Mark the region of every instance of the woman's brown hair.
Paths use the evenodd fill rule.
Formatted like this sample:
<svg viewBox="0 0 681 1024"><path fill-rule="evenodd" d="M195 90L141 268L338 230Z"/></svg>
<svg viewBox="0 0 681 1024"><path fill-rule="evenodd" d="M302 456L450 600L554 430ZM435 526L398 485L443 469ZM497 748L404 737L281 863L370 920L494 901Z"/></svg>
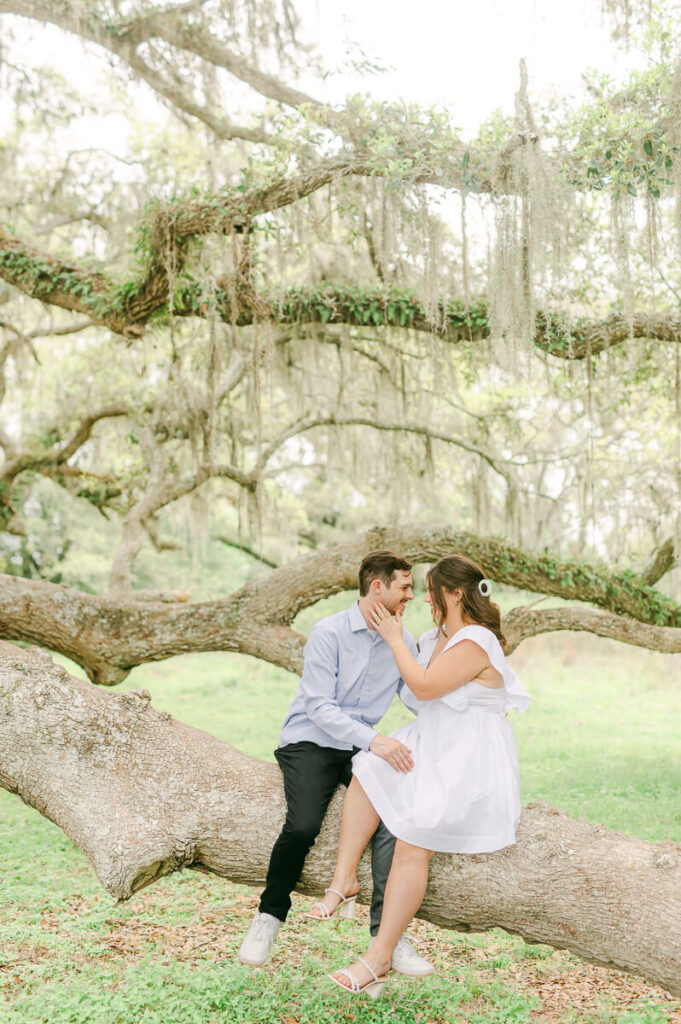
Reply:
<svg viewBox="0 0 681 1024"><path fill-rule="evenodd" d="M435 620L440 629L446 618L447 610L445 593L451 594L458 589L462 590L461 607L464 622L483 625L488 628L498 637L503 650L507 643L502 630L500 610L498 606L480 591L479 583L486 578L483 570L473 561L462 555L445 556L431 567L426 577L426 585L431 595Z"/></svg>

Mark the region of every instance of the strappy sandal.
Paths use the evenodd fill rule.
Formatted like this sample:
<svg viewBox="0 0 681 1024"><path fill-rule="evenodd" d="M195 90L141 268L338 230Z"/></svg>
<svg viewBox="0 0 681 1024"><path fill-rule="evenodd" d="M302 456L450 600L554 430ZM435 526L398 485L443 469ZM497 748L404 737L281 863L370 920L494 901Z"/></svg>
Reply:
<svg viewBox="0 0 681 1024"><path fill-rule="evenodd" d="M339 897L341 902L331 911L324 903L320 901L313 904L309 911L305 912L302 916L309 919L317 921L329 921L335 914L337 910L341 919L351 920L355 918L355 910L357 893L351 896L346 896L335 888L330 887L325 890L324 895L328 893L333 893ZM319 914L312 913L315 909L319 909Z"/></svg>
<svg viewBox="0 0 681 1024"><path fill-rule="evenodd" d="M343 968L334 973L340 974L348 978L350 982L350 986L346 986L336 979L332 973L327 976L339 987L349 994L357 995L364 993L374 999L380 995L387 981L387 975L378 976L370 965L363 957L359 957L359 961L366 969L372 977L362 984L350 970Z"/></svg>

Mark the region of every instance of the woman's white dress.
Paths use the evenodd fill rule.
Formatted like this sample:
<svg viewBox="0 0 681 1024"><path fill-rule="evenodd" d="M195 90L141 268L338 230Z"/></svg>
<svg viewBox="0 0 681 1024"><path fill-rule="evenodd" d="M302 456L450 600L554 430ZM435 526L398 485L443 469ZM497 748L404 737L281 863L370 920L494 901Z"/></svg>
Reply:
<svg viewBox="0 0 681 1024"><path fill-rule="evenodd" d="M480 625L462 627L449 640L438 657L462 640L474 640L487 654L492 665L503 677L503 687L491 688L471 681L437 699L418 702L417 719L392 734L413 751L414 767L408 774L395 771L385 760L368 751L361 751L353 758L353 771L385 825L395 836L411 844L431 850L456 853L489 853L514 843L521 812L518 760L514 732L505 714L511 707L523 712L531 700L517 676L506 663L500 643L492 631ZM426 668L437 641L437 629L421 635L418 662Z"/></svg>

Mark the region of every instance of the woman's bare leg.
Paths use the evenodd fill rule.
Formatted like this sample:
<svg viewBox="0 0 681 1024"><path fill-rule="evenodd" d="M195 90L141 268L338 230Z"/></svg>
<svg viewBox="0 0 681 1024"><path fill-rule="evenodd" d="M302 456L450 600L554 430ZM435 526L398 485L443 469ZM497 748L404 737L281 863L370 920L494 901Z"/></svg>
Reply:
<svg viewBox="0 0 681 1024"><path fill-rule="evenodd" d="M372 955L382 962L391 963L393 950L423 901L428 881L429 863L433 852L397 839L391 870L386 887L384 905L379 929L371 948Z"/></svg>
<svg viewBox="0 0 681 1024"><path fill-rule="evenodd" d="M379 976L390 968L394 948L422 902L428 882L428 869L432 852L397 839L392 865L386 888L381 922L378 933L365 957ZM363 984L371 975L358 960L348 970ZM350 981L341 973L334 975L341 984L350 987Z"/></svg>
<svg viewBox="0 0 681 1024"><path fill-rule="evenodd" d="M364 850L379 824L379 817L357 779L353 776L345 797L343 807L337 860L333 878L330 886L347 896L355 894L359 889L356 873L358 864ZM338 904L340 899L332 893L328 893L322 901L332 912Z"/></svg>

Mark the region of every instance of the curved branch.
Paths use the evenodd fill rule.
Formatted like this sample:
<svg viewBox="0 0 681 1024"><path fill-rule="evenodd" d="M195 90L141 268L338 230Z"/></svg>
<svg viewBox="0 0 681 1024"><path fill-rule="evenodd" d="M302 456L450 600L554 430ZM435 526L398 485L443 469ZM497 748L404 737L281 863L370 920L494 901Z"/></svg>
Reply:
<svg viewBox="0 0 681 1024"><path fill-rule="evenodd" d="M263 448L261 454L261 460L263 467L287 440L321 426L363 426L380 431L404 433L441 441L462 449L481 458L498 474L510 484L509 471L504 469L501 465L517 465L511 460L497 459L484 450L461 438L435 431L427 427L405 423L393 423L376 421L367 417L329 416L318 416L310 415L301 417L283 431Z"/></svg>
<svg viewBox="0 0 681 1024"><path fill-rule="evenodd" d="M641 575L648 585L653 586L668 572L676 566L677 562L674 539L672 538L667 538L656 552L649 566Z"/></svg>
<svg viewBox="0 0 681 1024"><path fill-rule="evenodd" d="M129 590L102 598L45 582L0 575L0 637L32 643L58 651L82 665L92 680L109 686L122 680L132 666L187 652L222 650L249 654L298 673L301 669L304 638L289 627L298 612L324 597L356 587L357 566L368 550L391 547L414 563L432 562L455 551L466 554L481 563L490 579L527 590L595 604L617 616L624 616L652 627L673 627L670 642L672 650L681 621L681 607L651 588L632 573L612 573L581 562L558 563L547 555L535 555L495 540L455 531L447 526L413 525L390 529L377 528L346 544L314 552L247 583L224 599L178 607L141 606ZM514 642L536 633L539 619L527 618L527 633L522 633L522 613L510 620ZM619 625L618 639L639 644L644 632ZM561 627L557 618L545 617L551 628L573 628L571 618ZM664 634L654 630L649 635L658 646ZM606 626L595 617L592 621L595 633Z"/></svg>
<svg viewBox="0 0 681 1024"><path fill-rule="evenodd" d="M144 32L145 19L140 19L137 35L134 22L116 24L111 21L104 22L88 9L67 3L56 5L45 0L4 0L0 4L0 13L11 13L53 24L103 48L126 64L159 95L170 102L174 107L207 125L220 139L229 140L238 138L254 142L269 141L262 131L234 125L216 111L195 101L188 84L166 79L141 57L138 48L140 43L154 35L161 35L151 28L156 16L151 14L147 17L148 31Z"/></svg>
<svg viewBox="0 0 681 1024"><path fill-rule="evenodd" d="M274 561L263 554L247 542L243 540L222 533L216 535L216 539L227 546L240 551L248 555L255 560L273 569L278 568L280 563Z"/></svg>
<svg viewBox="0 0 681 1024"><path fill-rule="evenodd" d="M566 630L588 632L602 637L664 653L681 653L681 627L659 626L634 620L620 615L582 607L573 607L539 610L534 611L532 605L511 609L504 617L504 631L508 641L506 650L509 654L523 641L533 636L549 632Z"/></svg>
<svg viewBox="0 0 681 1024"><path fill-rule="evenodd" d="M263 131L243 126L234 125L228 118L221 116L214 110L196 101L186 88L182 87L178 82L169 80L148 65L132 48L125 59L135 73L160 96L169 101L173 107L197 119L211 129L218 138L227 141L238 139L251 142L262 143L275 141ZM117 48L114 52L121 56L121 50Z"/></svg>
<svg viewBox="0 0 681 1024"><path fill-rule="evenodd" d="M5 464L0 475L4 482L13 481L20 473L29 469L39 471L48 468L56 469L60 467L80 449L90 437L93 427L103 419L125 416L130 415L130 408L121 407L109 407L94 411L85 416L71 437L59 446L39 455L31 452L23 452L16 454Z"/></svg>
<svg viewBox="0 0 681 1024"><path fill-rule="evenodd" d="M438 328L416 295L403 290L358 290L327 285L320 289L292 289L281 299L273 300L265 294L251 294L234 309L230 292L218 289L208 296L197 288L183 290L173 304L173 315L188 317L210 317L216 314L226 323L249 326L258 318L292 326L311 324L359 326L365 330L386 327L435 334L449 344L478 342L491 337L487 303L468 305L456 299L441 303L437 316ZM104 276L34 249L0 229L0 277L40 302L87 314L91 323L102 325L129 339L141 336L150 317L166 305L168 297L167 272L163 264L153 263L142 280L119 287ZM676 344L681 343L681 319L671 314L635 314L631 320L617 313L601 320L568 322L564 317L541 312L536 316L535 348L559 359L580 360L637 338ZM202 204L188 204L172 213L172 233L178 242L194 233L225 232L254 216L287 205L333 179L336 174L358 173L357 167L335 159L313 173L282 179L265 189L246 191L233 208L226 197L222 206L211 206L209 215ZM169 211L158 209L154 221L159 224Z"/></svg>
<svg viewBox="0 0 681 1024"><path fill-rule="evenodd" d="M247 84L260 94L281 104L296 108L304 105L309 108L324 106L321 102L310 95L287 85L277 78L263 72L255 66L236 54L216 38L203 26L197 23L189 24L183 19L168 16L165 10L135 19L127 32L135 42L154 37L160 38L181 50L195 54L213 65L224 69Z"/></svg>

